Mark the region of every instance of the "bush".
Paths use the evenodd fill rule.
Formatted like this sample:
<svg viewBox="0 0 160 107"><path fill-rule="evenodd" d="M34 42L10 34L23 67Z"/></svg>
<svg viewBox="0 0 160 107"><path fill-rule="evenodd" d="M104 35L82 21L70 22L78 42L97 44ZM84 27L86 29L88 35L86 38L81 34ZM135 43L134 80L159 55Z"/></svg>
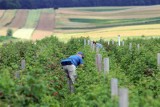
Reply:
<svg viewBox="0 0 160 107"><path fill-rule="evenodd" d="M7 32L6 36L12 36L13 34L13 33L12 29L8 29Z"/></svg>

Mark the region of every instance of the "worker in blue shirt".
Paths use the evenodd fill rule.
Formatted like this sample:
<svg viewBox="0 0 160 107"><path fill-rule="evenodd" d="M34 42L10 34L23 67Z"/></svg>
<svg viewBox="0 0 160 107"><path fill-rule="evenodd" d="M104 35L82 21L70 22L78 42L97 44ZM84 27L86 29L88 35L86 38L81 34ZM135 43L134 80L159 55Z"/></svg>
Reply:
<svg viewBox="0 0 160 107"><path fill-rule="evenodd" d="M76 68L79 66L83 66L83 64L84 54L82 52L78 52L76 55L72 55L69 57L65 59L61 60L61 64L64 71L67 72L68 72L73 84L74 84L75 80L77 77Z"/></svg>
<svg viewBox="0 0 160 107"><path fill-rule="evenodd" d="M93 40L93 44L95 44L95 46L99 48L103 48L102 44L98 43L94 41Z"/></svg>

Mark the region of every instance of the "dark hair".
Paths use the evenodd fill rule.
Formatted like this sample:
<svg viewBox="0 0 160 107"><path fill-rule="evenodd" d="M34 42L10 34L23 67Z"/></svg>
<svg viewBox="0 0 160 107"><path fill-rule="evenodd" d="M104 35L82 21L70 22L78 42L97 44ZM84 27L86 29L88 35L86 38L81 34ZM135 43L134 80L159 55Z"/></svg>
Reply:
<svg viewBox="0 0 160 107"><path fill-rule="evenodd" d="M93 40L93 44L96 44L95 40L94 42Z"/></svg>

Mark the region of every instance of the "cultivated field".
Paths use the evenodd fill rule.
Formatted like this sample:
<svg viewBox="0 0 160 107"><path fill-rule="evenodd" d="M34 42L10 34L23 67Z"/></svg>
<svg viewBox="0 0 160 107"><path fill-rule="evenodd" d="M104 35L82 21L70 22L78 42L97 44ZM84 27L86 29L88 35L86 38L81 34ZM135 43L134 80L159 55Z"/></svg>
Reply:
<svg viewBox="0 0 160 107"><path fill-rule="evenodd" d="M14 35L16 37L31 39L32 40L41 39L52 34L56 36L61 40L65 41L73 37L88 36L92 39L97 39L101 38L108 39L112 38L113 39L120 35L124 38L130 37L147 36L160 36L160 15L159 13L160 9L160 5L153 6L137 6L115 7L96 7L74 8L60 8L56 10L52 9L53 8L46 9L24 10L0 10L0 35L6 35L7 28L13 29ZM22 31L24 33L18 33ZM18 34L24 34L21 36Z"/></svg>
<svg viewBox="0 0 160 107"><path fill-rule="evenodd" d="M28 11L26 10L18 10L14 18L9 26L9 27L16 28L22 28L24 25L26 21L28 15Z"/></svg>

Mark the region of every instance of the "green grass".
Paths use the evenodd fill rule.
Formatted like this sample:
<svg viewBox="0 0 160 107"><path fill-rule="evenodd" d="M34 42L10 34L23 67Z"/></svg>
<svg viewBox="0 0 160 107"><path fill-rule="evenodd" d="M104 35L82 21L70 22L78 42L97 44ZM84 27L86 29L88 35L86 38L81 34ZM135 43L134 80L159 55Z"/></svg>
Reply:
<svg viewBox="0 0 160 107"><path fill-rule="evenodd" d="M14 37L6 36L0 36L0 42L3 42L9 40L16 39Z"/></svg>
<svg viewBox="0 0 160 107"><path fill-rule="evenodd" d="M40 16L41 10L29 10L29 14L25 25L25 28L35 28L37 26Z"/></svg>
<svg viewBox="0 0 160 107"><path fill-rule="evenodd" d="M129 9L131 8L87 8L89 9L85 8L87 9L78 9L76 10L85 11L98 12L103 12L112 11L116 11Z"/></svg>
<svg viewBox="0 0 160 107"><path fill-rule="evenodd" d="M120 26L133 25L140 25L155 24L159 24L160 22L160 17L154 17L156 18L151 18L135 19L90 19L74 18L73 18L68 19L72 22L84 23L88 23L94 26L90 26L84 27L81 29L87 29L85 28L92 29L98 28L109 27L116 27ZM69 27L71 28L61 28L64 29L80 29L82 28L78 28L72 27L74 28Z"/></svg>

